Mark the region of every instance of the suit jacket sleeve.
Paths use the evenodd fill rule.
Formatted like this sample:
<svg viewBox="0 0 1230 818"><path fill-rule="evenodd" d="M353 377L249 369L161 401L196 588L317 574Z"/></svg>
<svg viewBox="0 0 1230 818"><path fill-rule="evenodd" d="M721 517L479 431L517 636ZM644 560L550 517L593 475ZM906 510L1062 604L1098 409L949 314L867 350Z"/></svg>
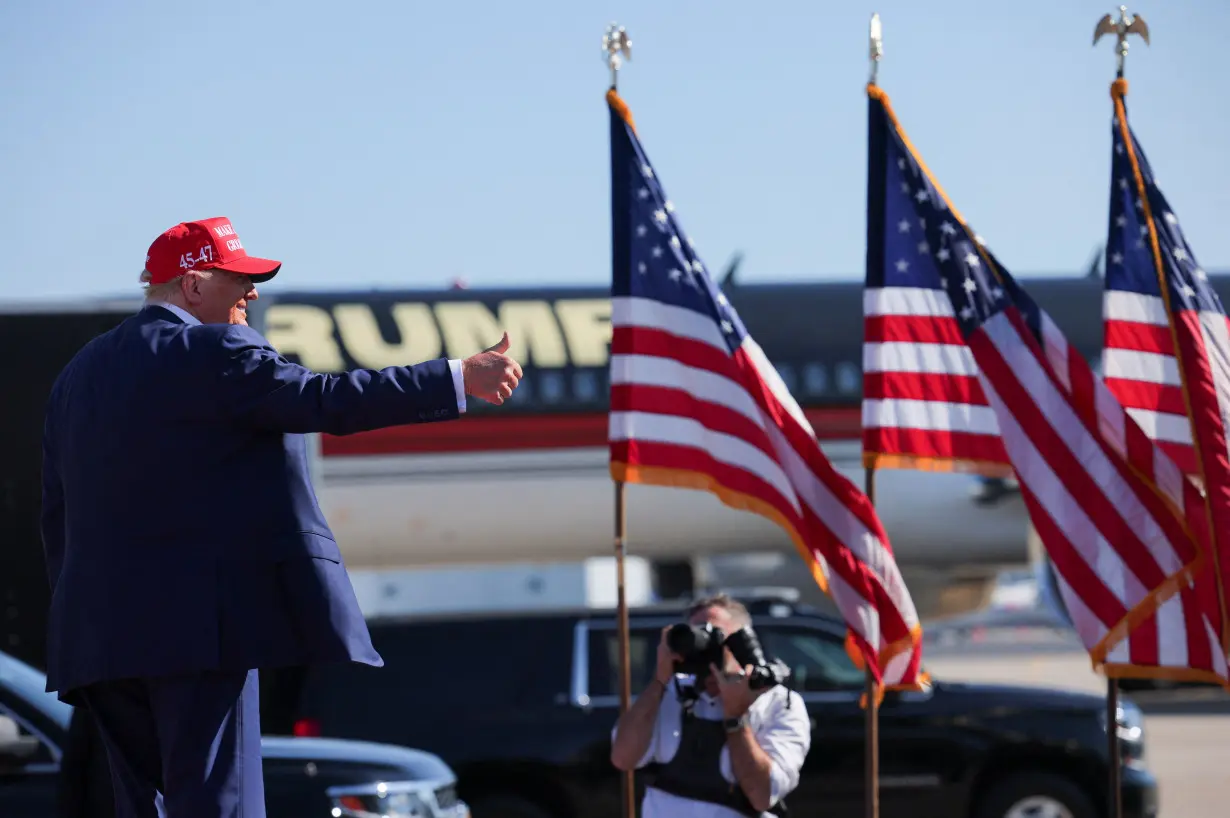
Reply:
<svg viewBox="0 0 1230 818"><path fill-rule="evenodd" d="M217 393L223 414L246 425L289 433L324 433L340 435L397 425L457 419L460 414L452 374L446 358L411 366L393 366L381 370L359 369L336 375L316 373L283 357L256 331L244 326L229 326L222 335L219 347L222 361Z"/></svg>
<svg viewBox="0 0 1230 818"><path fill-rule="evenodd" d="M42 450L42 497L40 523L40 530L49 582L52 588L57 584L63 562L65 543L66 538L63 489L53 451L50 446L49 419L44 429Z"/></svg>

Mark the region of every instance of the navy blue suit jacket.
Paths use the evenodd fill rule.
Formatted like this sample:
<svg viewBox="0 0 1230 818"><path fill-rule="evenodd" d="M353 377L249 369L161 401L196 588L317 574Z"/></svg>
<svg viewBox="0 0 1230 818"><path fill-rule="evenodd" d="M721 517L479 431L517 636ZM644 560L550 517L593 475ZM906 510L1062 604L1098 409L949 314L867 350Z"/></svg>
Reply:
<svg viewBox="0 0 1230 818"><path fill-rule="evenodd" d="M42 534L52 594L49 618L47 688L72 702L74 689L97 681L218 670L232 670L337 661L384 664L372 644L336 542L319 507L309 477L305 433L344 434L402 424L458 418L455 386L446 360L335 375L317 374L284 358L256 331L243 326L186 324L169 310L151 305L84 346L57 378L49 397L44 434Z"/></svg>

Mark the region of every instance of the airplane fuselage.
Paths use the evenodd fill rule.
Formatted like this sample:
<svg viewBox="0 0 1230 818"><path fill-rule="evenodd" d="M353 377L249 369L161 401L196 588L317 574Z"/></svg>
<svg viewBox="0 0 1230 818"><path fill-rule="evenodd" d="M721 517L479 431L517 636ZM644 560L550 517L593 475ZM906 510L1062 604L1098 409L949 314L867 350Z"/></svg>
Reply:
<svg viewBox="0 0 1230 818"><path fill-rule="evenodd" d="M272 344L289 357L319 371L382 366L440 356L463 357L487 347L507 329L525 376L512 401L498 408L471 401L466 417L457 423L404 427L321 441L320 499L351 565L366 567L516 560L566 560L611 553L614 487L607 468L609 301L603 288L560 287L533 289L375 292L289 293L261 299L258 321ZM861 463L862 287L857 282L736 286L727 294L809 417L829 458L860 487L866 477ZM902 566L999 565L1024 562L1026 513L1018 495L987 506L974 503L978 478L960 474L881 469L876 476L876 506ZM645 557L676 558L695 554L794 548L778 527L750 513L730 510L705 492L632 486L628 493L629 548ZM1029 290L1096 367L1101 345L1101 282L1093 278L1027 279Z"/></svg>

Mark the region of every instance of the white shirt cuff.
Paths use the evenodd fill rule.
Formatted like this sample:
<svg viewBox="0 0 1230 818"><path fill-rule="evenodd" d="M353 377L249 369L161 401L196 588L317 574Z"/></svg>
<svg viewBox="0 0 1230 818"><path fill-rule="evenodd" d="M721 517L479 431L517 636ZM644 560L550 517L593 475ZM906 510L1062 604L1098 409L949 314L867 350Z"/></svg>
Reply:
<svg viewBox="0 0 1230 818"><path fill-rule="evenodd" d="M466 398L462 368L462 361L459 359L449 359L448 364L452 375L459 413L466 413Z"/></svg>

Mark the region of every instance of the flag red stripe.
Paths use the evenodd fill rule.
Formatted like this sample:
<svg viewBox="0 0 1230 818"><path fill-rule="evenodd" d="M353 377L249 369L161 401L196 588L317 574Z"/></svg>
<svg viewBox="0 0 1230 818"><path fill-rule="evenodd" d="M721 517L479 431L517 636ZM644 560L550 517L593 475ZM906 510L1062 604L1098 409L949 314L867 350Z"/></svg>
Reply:
<svg viewBox="0 0 1230 818"><path fill-rule="evenodd" d="M1152 614L1146 618L1144 622L1131 631L1127 639L1128 654L1132 664L1143 666L1157 666L1161 664L1161 656L1159 648L1159 622L1156 614ZM1185 629L1185 638L1190 636L1191 631ZM1187 638L1186 640L1190 646L1191 639Z"/></svg>
<svg viewBox="0 0 1230 818"><path fill-rule="evenodd" d="M1173 414L1186 417L1186 407L1181 387L1123 378L1105 378L1104 381L1120 403L1126 408L1151 410L1166 414Z"/></svg>
<svg viewBox="0 0 1230 818"><path fill-rule="evenodd" d="M917 457L941 459L952 459L982 463L1008 464L1008 456L1001 438L997 435L976 434L965 432L946 432L887 426L864 428L863 445L864 451L880 454L906 454Z"/></svg>
<svg viewBox="0 0 1230 818"><path fill-rule="evenodd" d="M618 326L613 329L610 354L613 359L617 355L645 355L674 360L687 366L705 370L725 377L738 384L738 369L730 355L710 344L687 337L652 328Z"/></svg>
<svg viewBox="0 0 1230 818"><path fill-rule="evenodd" d="M929 401L986 406L986 399L976 376L965 376L925 373L901 372L876 372L866 374L864 378L864 399L895 399Z"/></svg>
<svg viewBox="0 0 1230 818"><path fill-rule="evenodd" d="M1104 346L1109 349L1120 349L1173 355L1173 344L1169 327L1118 320L1105 320L1104 325Z"/></svg>
<svg viewBox="0 0 1230 818"><path fill-rule="evenodd" d="M884 343L895 342L955 345L964 348L964 340L961 335L956 319L927 316L904 315L865 315L864 324L865 341L871 343Z"/></svg>

